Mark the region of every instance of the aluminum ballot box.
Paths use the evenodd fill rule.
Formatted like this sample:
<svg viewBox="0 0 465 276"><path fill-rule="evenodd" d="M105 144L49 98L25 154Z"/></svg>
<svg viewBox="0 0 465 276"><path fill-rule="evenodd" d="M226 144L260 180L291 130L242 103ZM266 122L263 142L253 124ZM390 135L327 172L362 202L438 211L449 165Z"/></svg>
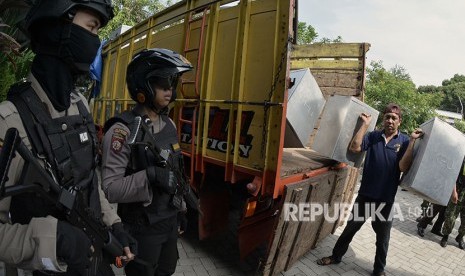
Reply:
<svg viewBox="0 0 465 276"><path fill-rule="evenodd" d="M355 167L360 167L364 157L364 153L353 153L348 150L349 145L355 133L360 126L359 116L363 112L371 115L372 119L367 131L372 131L375 127L379 112L356 98L356 97L335 95L329 98L326 103L321 119L319 127L313 140L313 143L310 147L317 152L325 156L341 162L343 162Z"/></svg>
<svg viewBox="0 0 465 276"><path fill-rule="evenodd" d="M290 78L294 80L294 85L290 88L288 93L287 114L287 121L284 142L284 147L289 148L304 148L309 142L311 134L314 130L315 125L324 107L326 101L316 81L308 68L297 70L291 70L290 74Z"/></svg>
<svg viewBox="0 0 465 276"><path fill-rule="evenodd" d="M438 118L433 118L420 126L424 132L424 136L416 141L414 149L414 159L411 167L407 173L401 178L401 186L431 202L442 205L447 205L450 198L465 155L465 136L458 130L452 126Z"/></svg>

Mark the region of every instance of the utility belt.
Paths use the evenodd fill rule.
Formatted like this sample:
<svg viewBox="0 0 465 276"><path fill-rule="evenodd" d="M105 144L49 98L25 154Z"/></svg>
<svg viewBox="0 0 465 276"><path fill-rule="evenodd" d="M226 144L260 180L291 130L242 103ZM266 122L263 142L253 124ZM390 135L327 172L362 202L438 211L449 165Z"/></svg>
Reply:
<svg viewBox="0 0 465 276"><path fill-rule="evenodd" d="M172 231L173 227L177 227L177 216L172 216L161 220L156 222L155 224L151 224L147 216L144 214L134 218L123 220L123 223L133 232L142 234L148 232L153 235L154 234L162 234Z"/></svg>
<svg viewBox="0 0 465 276"><path fill-rule="evenodd" d="M150 225L150 223L146 214L145 213L141 213L141 214L131 217L125 218L123 219L123 223L126 225L135 225L146 226Z"/></svg>

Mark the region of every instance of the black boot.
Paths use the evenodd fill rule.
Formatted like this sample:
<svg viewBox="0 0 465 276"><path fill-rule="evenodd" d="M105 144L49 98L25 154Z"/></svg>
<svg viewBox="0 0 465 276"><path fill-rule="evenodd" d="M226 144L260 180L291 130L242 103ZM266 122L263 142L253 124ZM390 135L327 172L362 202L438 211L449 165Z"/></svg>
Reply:
<svg viewBox="0 0 465 276"><path fill-rule="evenodd" d="M425 233L425 228L421 227L419 223L417 226L417 232L419 236L424 237Z"/></svg>
<svg viewBox="0 0 465 276"><path fill-rule="evenodd" d="M447 246L448 236L449 235L444 235L440 242L440 244L442 247L446 247Z"/></svg>
<svg viewBox="0 0 465 276"><path fill-rule="evenodd" d="M465 244L463 238L463 236L460 236L458 235L455 240L457 241L458 245L458 246L460 249L464 249L465 248Z"/></svg>
<svg viewBox="0 0 465 276"><path fill-rule="evenodd" d="M422 212L420 216L416 219L416 222L420 222L423 218L427 216L427 213L428 207L423 207L422 205Z"/></svg>

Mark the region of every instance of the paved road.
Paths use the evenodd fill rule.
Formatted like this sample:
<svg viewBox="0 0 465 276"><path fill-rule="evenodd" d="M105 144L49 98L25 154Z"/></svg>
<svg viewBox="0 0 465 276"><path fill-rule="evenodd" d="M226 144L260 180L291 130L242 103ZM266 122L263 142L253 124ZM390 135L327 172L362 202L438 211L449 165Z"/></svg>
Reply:
<svg viewBox="0 0 465 276"><path fill-rule="evenodd" d="M452 234L448 245L445 249L439 245L440 237L429 232L429 227L424 238L420 238L416 233L416 227L415 216L408 213L417 211L421 203L421 199L407 192L399 190L396 200L399 204L400 211L397 213L403 215L404 221L395 220L391 234L391 239L386 269L387 275L409 276L438 275L465 275L465 251L458 248L454 239L457 233L458 221ZM373 260L375 252L375 236L370 223L365 223L361 229L354 238L344 259L341 264L323 267L316 265L316 259L330 255L334 245L343 228L339 228L334 235L330 235L318 244L316 248L305 255L289 270L280 274L286 276L321 275L327 276L332 275L354 276L359 275L370 275L372 271ZM212 276L235 275L254 275L255 264L237 261L237 249L232 245L219 240L215 241L201 242L192 237L184 237L179 240L178 245L180 256L176 271L175 276ZM116 270L118 275L123 275L122 270ZM0 268L0 276L4 275Z"/></svg>
<svg viewBox="0 0 465 276"><path fill-rule="evenodd" d="M440 237L429 232L429 226L423 239L416 234L416 215L422 200L408 192L399 189L396 200L399 204L399 210L396 214L404 216L401 222L400 217L394 221L391 237L386 269L387 275L409 276L438 275L465 275L465 250L459 249L454 239L457 233L457 228L461 221L457 220L456 226L449 239L449 244L445 249L439 245ZM375 250L375 236L370 223L366 222L354 238L341 264L323 267L316 265L316 259L330 255L333 247L344 226L340 227L334 235L330 235L318 244L316 248L306 254L289 270L280 274L287 276L319 275L323 276L336 275L350 276L361 275L371 275ZM253 268L248 264L234 262L234 256L230 255L221 247L215 249L215 245L199 242L189 238L182 238L178 244L180 256L175 276L194 276L253 275Z"/></svg>

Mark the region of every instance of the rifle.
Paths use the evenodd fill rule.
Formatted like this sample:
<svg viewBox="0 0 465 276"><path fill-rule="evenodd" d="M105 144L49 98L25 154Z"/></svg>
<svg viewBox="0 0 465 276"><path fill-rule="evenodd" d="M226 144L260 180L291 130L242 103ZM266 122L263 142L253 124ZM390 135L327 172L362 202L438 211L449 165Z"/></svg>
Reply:
<svg viewBox="0 0 465 276"><path fill-rule="evenodd" d="M0 199L25 193L38 193L46 199L55 204L59 210L63 212L68 222L84 231L87 236L90 240L94 248L92 259L92 266L85 271L88 276L93 276L97 274L97 270L102 259L102 251L115 259L115 265L119 267L123 265L122 261L120 257L124 255L123 247L104 224L95 218L88 207L81 204L80 193L73 188L67 189L57 184L54 179L38 161L22 141L16 128L9 128L6 133L4 140L4 144L0 156L0 171L1 175L0 192ZM19 183L13 186L5 187L11 162L15 156L15 152L18 152L25 162L23 169L23 173Z"/></svg>
<svg viewBox="0 0 465 276"><path fill-rule="evenodd" d="M197 197L194 193L188 182L183 170L182 161L179 169L175 169L168 161L170 154L169 150L161 150L157 145L157 143L147 125L150 120L146 114L143 118L140 116L136 116L129 126L130 132L131 132L128 141L128 145L141 144L146 145L149 150L151 151L155 158L155 165L163 168L168 166L175 176L179 184L176 193L173 197L173 205L178 207L179 210L183 196L186 202L189 206L197 211L202 215L202 214L199 208L199 202ZM145 134L141 142L136 142L138 131L142 128Z"/></svg>

